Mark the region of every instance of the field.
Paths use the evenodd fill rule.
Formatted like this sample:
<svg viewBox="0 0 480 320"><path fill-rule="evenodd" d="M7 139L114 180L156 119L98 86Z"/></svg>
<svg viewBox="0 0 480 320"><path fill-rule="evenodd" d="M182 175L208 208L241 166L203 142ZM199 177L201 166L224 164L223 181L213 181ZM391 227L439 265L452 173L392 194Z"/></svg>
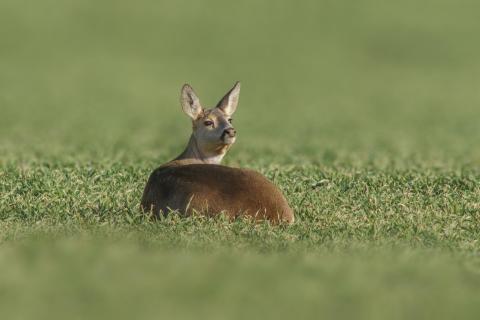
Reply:
<svg viewBox="0 0 480 320"><path fill-rule="evenodd" d="M477 319L480 315L480 96L480 54L478 4L468 0L410 1L186 1L0 0L0 319L129 319L133 318L222 319L268 318L403 319ZM213 106L237 79L242 81L242 92L234 123L240 137L224 161L229 166L252 168L263 173L282 189L297 217L292 227L217 219L168 217L154 222L139 214L139 202L147 177L154 168L178 155L185 147L191 128L179 105L179 89L186 81L194 87L204 105Z"/></svg>

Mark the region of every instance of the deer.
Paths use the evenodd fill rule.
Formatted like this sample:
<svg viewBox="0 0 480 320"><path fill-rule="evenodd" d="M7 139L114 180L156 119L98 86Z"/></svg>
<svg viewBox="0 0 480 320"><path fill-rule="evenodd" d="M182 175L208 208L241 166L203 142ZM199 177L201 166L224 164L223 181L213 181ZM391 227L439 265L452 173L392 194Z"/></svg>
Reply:
<svg viewBox="0 0 480 320"><path fill-rule="evenodd" d="M189 84L182 85L180 101L183 112L192 120L192 133L185 149L179 156L155 169L149 177L144 190L141 202L141 208L143 212L150 213L155 219L175 211L183 216L197 214L209 217L213 217L223 214L231 220L242 218L250 219L257 222L268 221L274 224L292 224L294 220L294 214L282 192L274 184L261 174L253 170L226 166L220 164L227 152L236 141L237 133L232 124L232 117L236 110L239 102L240 82L236 82L234 86L225 94L215 107L207 109L203 108L197 95Z"/></svg>

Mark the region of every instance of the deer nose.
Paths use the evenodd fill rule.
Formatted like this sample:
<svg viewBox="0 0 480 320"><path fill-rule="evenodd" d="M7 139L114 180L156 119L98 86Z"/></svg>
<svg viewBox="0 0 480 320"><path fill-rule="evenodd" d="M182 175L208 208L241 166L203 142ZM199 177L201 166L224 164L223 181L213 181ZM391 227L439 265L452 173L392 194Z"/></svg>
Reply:
<svg viewBox="0 0 480 320"><path fill-rule="evenodd" d="M223 134L224 136L227 135L230 137L235 137L236 134L236 130L233 128L229 128L225 129Z"/></svg>

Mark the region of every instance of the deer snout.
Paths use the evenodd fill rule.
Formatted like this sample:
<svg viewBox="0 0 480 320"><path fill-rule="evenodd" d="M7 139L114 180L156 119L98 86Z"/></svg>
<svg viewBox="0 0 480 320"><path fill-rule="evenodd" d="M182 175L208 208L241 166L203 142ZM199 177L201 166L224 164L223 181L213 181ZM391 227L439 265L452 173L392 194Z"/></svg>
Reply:
<svg viewBox="0 0 480 320"><path fill-rule="evenodd" d="M222 135L223 137L227 136L232 138L235 137L236 133L236 130L233 128L229 128L225 129Z"/></svg>

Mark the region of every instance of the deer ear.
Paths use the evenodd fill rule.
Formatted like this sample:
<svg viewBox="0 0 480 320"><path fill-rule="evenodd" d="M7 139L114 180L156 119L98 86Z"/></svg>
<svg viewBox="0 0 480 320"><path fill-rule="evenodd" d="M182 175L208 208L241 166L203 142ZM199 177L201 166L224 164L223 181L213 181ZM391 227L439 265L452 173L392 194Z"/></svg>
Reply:
<svg viewBox="0 0 480 320"><path fill-rule="evenodd" d="M236 82L232 89L223 97L217 105L216 107L222 110L225 114L230 115L232 115L236 110L238 104L240 91L240 82Z"/></svg>
<svg viewBox="0 0 480 320"><path fill-rule="evenodd" d="M203 110L199 99L193 90L193 89L189 84L185 84L182 88L181 93L181 98L180 100L183 111L191 118L195 120L199 117Z"/></svg>

